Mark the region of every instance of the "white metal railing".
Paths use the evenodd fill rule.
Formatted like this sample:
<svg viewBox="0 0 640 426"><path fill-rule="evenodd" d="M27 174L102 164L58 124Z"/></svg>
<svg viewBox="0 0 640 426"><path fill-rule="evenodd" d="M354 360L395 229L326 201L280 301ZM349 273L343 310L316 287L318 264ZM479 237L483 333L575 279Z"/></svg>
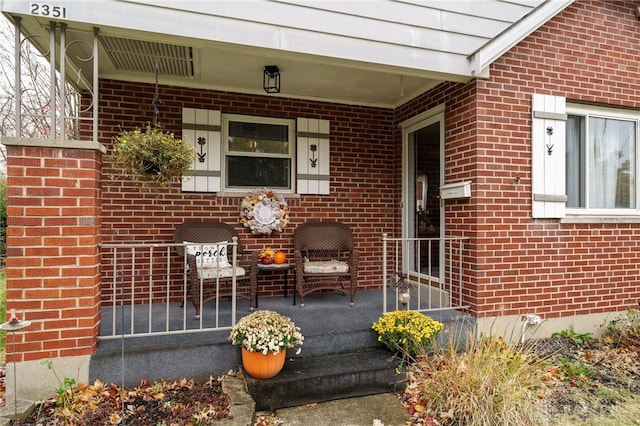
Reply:
<svg viewBox="0 0 640 426"><path fill-rule="evenodd" d="M150 244L101 244L103 272L102 279L107 284L102 287L100 339L108 339L137 336L163 335L231 329L236 322L236 294L237 236L230 242ZM201 314L196 318L194 307L187 298L189 286L187 257L178 255L176 248L189 246L202 247L213 245L226 245L230 263L233 270L231 281L231 295L230 300L221 301L219 296L220 278L215 279L216 298L214 304L203 306L203 298L204 278L199 279Z"/></svg>
<svg viewBox="0 0 640 426"><path fill-rule="evenodd" d="M453 309L464 309L470 307L465 301L465 266L470 263L464 259L469 255L464 245L471 238L467 237L426 238L389 238L386 234L382 234L383 250L383 312L393 309L398 310L401 304L398 297L399 291L395 288L395 301L388 301L387 290L393 287L398 278L398 274L404 274L411 285L409 301L402 309L410 309L424 312Z"/></svg>

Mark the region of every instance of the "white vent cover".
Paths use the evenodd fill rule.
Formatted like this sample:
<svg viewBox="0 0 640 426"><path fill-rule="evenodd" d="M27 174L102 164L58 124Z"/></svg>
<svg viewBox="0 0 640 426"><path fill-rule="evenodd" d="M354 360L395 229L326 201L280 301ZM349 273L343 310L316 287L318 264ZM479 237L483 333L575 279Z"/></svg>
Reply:
<svg viewBox="0 0 640 426"><path fill-rule="evenodd" d="M106 52L116 69L123 71L141 72L154 74L156 69L156 62L158 66L158 73L161 75L190 78L194 77L193 51L191 47L161 43L106 36L101 36L100 41Z"/></svg>

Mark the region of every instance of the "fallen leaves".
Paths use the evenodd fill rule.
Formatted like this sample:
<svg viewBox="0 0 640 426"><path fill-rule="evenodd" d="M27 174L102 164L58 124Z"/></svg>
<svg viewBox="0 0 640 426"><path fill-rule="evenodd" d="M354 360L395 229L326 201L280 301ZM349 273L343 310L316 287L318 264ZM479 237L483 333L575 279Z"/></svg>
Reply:
<svg viewBox="0 0 640 426"><path fill-rule="evenodd" d="M229 418L230 401L227 395L223 393L219 380L212 377L206 382L198 385L194 380L183 379L172 382L162 381L151 384L143 380L138 387L123 390L116 385L107 385L99 381L91 385L79 384L68 393L68 397L62 400L55 398L40 403L32 415L21 424L25 426L35 425L44 426L60 424L73 425L84 425L91 424L114 425L124 423L142 426L155 426L160 424L189 426L215 424L218 420Z"/></svg>

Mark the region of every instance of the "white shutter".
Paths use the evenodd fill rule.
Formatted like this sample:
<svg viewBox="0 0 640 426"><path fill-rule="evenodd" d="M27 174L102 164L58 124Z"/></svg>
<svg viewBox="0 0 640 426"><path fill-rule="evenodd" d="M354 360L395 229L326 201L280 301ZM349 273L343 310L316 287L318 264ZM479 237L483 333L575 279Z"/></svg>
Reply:
<svg viewBox="0 0 640 426"><path fill-rule="evenodd" d="M297 193L302 194L330 194L330 122L326 120L298 118L297 123Z"/></svg>
<svg viewBox="0 0 640 426"><path fill-rule="evenodd" d="M532 121L532 194L533 198L532 217L537 218L560 218L565 217L566 203L567 199L566 192L565 158L566 106L566 98L559 96L533 94L532 103L533 116Z"/></svg>
<svg viewBox="0 0 640 426"><path fill-rule="evenodd" d="M193 166L182 178L182 190L193 192L219 192L221 188L221 111L187 108L183 108L182 129L182 137L184 141L194 147L196 151L196 156Z"/></svg>

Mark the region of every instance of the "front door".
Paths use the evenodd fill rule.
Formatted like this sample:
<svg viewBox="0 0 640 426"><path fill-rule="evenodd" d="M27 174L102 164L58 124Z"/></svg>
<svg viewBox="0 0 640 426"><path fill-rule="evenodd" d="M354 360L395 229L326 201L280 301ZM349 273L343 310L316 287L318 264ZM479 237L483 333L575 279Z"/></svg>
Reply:
<svg viewBox="0 0 640 426"><path fill-rule="evenodd" d="M444 236L444 211L440 204L439 189L443 181L444 172L443 161L443 114L441 112L416 119L403 129L405 159L404 178L405 182L404 201L404 236L409 239L417 238L405 247L405 269L413 279L424 284L437 283L442 275L444 248L440 241Z"/></svg>

